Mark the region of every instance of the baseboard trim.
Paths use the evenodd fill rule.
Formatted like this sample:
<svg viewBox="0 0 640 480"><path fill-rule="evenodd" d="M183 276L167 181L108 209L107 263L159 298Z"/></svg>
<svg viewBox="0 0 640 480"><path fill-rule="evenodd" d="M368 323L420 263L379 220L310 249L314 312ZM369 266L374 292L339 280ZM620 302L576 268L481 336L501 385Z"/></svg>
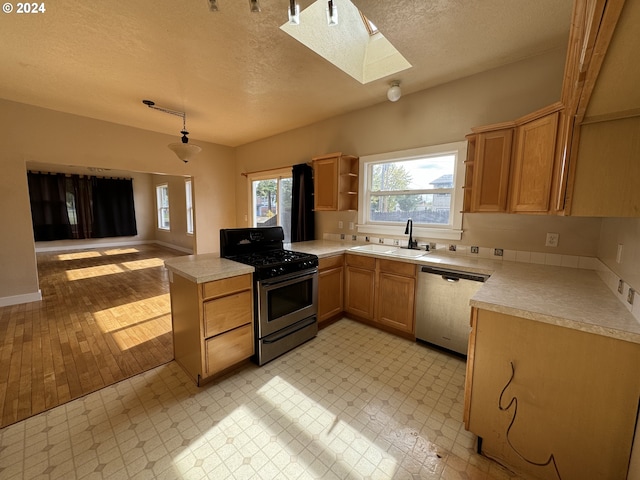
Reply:
<svg viewBox="0 0 640 480"><path fill-rule="evenodd" d="M81 245L70 245L46 247L42 246L36 246L35 251L39 253L76 250L84 250L106 248L110 248L130 246L150 244L156 244L164 247L169 248L189 254L193 254L193 250L157 240L132 240L132 241L98 243L84 243Z"/></svg>
<svg viewBox="0 0 640 480"><path fill-rule="evenodd" d="M0 307L9 306L26 303L36 302L42 300L42 294L40 289L37 292L26 294L4 297L0 297Z"/></svg>

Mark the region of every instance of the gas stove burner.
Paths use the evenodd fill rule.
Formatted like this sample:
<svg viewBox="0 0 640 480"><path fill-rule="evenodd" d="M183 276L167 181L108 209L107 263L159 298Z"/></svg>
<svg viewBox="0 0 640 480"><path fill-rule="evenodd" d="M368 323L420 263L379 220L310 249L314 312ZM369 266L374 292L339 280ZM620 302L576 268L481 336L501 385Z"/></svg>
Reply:
<svg viewBox="0 0 640 480"><path fill-rule="evenodd" d="M302 271L315 269L318 265L318 259L315 255L283 249L283 244L284 235L281 227L270 227L266 228L230 229L221 230L221 255L225 258L253 266L255 270L254 279L261 280L273 278L285 275L293 275Z"/></svg>

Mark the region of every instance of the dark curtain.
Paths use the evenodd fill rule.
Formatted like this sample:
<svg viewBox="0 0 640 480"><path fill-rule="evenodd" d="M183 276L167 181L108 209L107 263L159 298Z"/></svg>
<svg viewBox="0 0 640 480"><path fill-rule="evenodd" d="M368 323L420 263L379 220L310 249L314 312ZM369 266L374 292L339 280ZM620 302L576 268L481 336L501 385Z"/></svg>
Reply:
<svg viewBox="0 0 640 480"><path fill-rule="evenodd" d="M98 238L118 236L132 236L137 234L132 179L124 179L94 178L92 184L93 214L93 237Z"/></svg>
<svg viewBox="0 0 640 480"><path fill-rule="evenodd" d="M92 178L78 175L73 175L67 178L67 190L72 193L75 205L76 219L76 224L72 225L73 231L73 238L80 239L92 238L93 213L92 204Z"/></svg>
<svg viewBox="0 0 640 480"><path fill-rule="evenodd" d="M68 239L72 238L72 230L67 209L66 178L64 174L52 174L28 172L28 182L34 237L35 241L47 241Z"/></svg>
<svg viewBox="0 0 640 480"><path fill-rule="evenodd" d="M291 242L295 242L311 240L315 240L315 226L313 210L313 172L311 167L306 164L293 165L292 172L292 201L291 224Z"/></svg>

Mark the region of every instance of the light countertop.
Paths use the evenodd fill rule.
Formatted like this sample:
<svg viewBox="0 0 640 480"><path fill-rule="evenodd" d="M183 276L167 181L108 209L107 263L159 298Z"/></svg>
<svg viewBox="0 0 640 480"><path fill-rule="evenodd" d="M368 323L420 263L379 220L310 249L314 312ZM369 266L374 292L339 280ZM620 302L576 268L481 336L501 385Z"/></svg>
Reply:
<svg viewBox="0 0 640 480"><path fill-rule="evenodd" d="M205 283L211 281L222 279L254 272L254 267L236 262L227 259L221 258L216 254L199 254L172 258L165 261L165 265L170 272L181 276L195 283Z"/></svg>
<svg viewBox="0 0 640 480"><path fill-rule="evenodd" d="M351 252L355 254L387 258L420 265L436 265L448 268L492 275L469 301L471 306L506 314L633 342L640 343L640 323L621 303L609 289L594 270L590 270L485 259L438 252L433 252L417 258L396 257L363 251ZM214 253L173 258L164 262L170 271L197 283L201 283L253 272L253 267L221 258ZM285 244L286 249L314 254L321 258L344 253L356 245L352 242L339 242L323 240Z"/></svg>

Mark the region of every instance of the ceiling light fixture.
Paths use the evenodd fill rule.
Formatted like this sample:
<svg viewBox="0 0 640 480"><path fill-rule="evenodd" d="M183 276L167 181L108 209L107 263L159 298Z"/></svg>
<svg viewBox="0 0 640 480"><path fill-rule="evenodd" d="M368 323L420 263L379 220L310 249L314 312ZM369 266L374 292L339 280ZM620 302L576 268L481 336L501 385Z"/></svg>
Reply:
<svg viewBox="0 0 640 480"><path fill-rule="evenodd" d="M391 82L391 85L387 91L387 97L389 101L394 102L398 101L401 98L402 92L399 85L400 85L400 81L396 80L395 80Z"/></svg>
<svg viewBox="0 0 640 480"><path fill-rule="evenodd" d="M258 0L249 0L250 10L253 13L257 13L261 12L261 9Z"/></svg>
<svg viewBox="0 0 640 480"><path fill-rule="evenodd" d="M142 100L142 103L153 109L158 110L173 115L181 117L183 120L183 127L180 133L182 133L181 142L172 143L168 145L168 148L172 150L183 162L187 163L194 156L201 151L201 147L194 144L188 144L189 140L187 136L189 133L186 129L186 112L178 111L163 107L157 106L152 100Z"/></svg>
<svg viewBox="0 0 640 480"><path fill-rule="evenodd" d="M217 3L217 0L208 0L209 6L209 10L213 12L215 12L219 11Z"/></svg>
<svg viewBox="0 0 640 480"><path fill-rule="evenodd" d="M299 5L296 0L290 0L290 4L288 12L289 23L293 25L300 25L300 9Z"/></svg>
<svg viewBox="0 0 640 480"><path fill-rule="evenodd" d="M338 25L338 12L333 0L328 0L327 10L327 21L329 26L334 26Z"/></svg>

